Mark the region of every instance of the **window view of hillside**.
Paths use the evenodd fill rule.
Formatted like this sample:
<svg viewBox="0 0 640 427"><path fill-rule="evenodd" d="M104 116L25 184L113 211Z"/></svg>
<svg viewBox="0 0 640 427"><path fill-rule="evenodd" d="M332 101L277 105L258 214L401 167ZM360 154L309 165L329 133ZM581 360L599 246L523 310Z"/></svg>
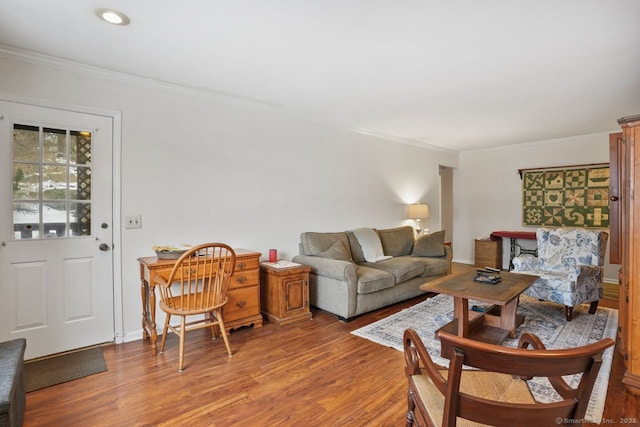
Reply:
<svg viewBox="0 0 640 427"><path fill-rule="evenodd" d="M51 237L64 237L86 235L90 235L91 181L91 133L64 129L57 129L27 125L15 124L13 143L13 215L15 239Z"/></svg>

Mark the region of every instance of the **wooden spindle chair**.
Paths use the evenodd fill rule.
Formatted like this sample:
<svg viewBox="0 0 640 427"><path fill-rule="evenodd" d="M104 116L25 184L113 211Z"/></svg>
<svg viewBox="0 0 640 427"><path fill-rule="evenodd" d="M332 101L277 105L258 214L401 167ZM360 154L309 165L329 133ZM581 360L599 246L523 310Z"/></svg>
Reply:
<svg viewBox="0 0 640 427"><path fill-rule="evenodd" d="M223 319L222 310L228 299L227 294L230 278L235 271L236 255L232 248L225 244L219 243L205 243L197 246L182 254L175 264L167 279L157 275L156 280L159 285L160 293L160 308L167 314L160 348L160 352L164 351L167 334L169 328L180 337L179 354L179 372L183 372L185 332L193 330L210 327L214 338L217 338L217 329L221 332L229 357L232 353ZM180 326L171 325L170 320L173 315L180 316ZM186 321L187 316L197 316L201 317L190 322Z"/></svg>

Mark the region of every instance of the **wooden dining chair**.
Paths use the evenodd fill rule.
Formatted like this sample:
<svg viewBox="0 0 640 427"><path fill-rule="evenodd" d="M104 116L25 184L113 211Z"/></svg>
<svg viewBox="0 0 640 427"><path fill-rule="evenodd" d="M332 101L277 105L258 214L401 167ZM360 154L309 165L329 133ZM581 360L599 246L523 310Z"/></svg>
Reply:
<svg viewBox="0 0 640 427"><path fill-rule="evenodd" d="M236 263L236 255L232 248L223 243L205 243L197 246L182 254L175 264L168 278L156 276L160 291L160 308L167 314L160 348L160 352L164 351L168 329L179 335L179 372L183 372L185 332L207 327L211 327L213 337L217 338L217 329L221 332L229 357L233 355L232 354L221 310L227 301L227 291L230 279L234 272ZM175 326L170 323L172 315L180 316L180 326ZM200 316L196 320L186 321L187 316L196 316Z"/></svg>
<svg viewBox="0 0 640 427"><path fill-rule="evenodd" d="M517 349L483 343L444 332L438 332L440 340L450 347L448 370L434 364L418 334L413 329L407 329L404 333L405 374L409 384L406 425L435 426L477 425L508 426L521 425L548 426L568 423L581 425L601 363L604 350L613 345L614 341L610 337L581 347L568 349L546 349L538 337L528 333L523 334ZM536 401L528 388L527 381L533 377L546 377L560 396L558 401L546 403ZM578 386L573 389L562 376L582 373Z"/></svg>

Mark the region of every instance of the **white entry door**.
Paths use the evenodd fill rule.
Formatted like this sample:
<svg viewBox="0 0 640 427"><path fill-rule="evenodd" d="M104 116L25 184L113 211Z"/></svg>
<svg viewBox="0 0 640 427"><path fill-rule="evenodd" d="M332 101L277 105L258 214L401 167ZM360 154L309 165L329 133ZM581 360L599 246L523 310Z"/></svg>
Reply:
<svg viewBox="0 0 640 427"><path fill-rule="evenodd" d="M18 338L27 338L26 358L30 359L114 340L114 314L112 200L112 159L113 143L112 118L10 102L0 101L0 218L0 341Z"/></svg>

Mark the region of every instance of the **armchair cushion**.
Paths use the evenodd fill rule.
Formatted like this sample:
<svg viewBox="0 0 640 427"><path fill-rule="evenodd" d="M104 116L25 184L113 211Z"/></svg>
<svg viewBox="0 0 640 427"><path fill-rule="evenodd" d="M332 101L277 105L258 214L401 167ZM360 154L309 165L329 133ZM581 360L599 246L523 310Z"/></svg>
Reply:
<svg viewBox="0 0 640 427"><path fill-rule="evenodd" d="M531 272L536 271L540 269L539 267L538 258L530 254L525 254L513 258L512 262L514 267L514 271L521 272Z"/></svg>
<svg viewBox="0 0 640 427"><path fill-rule="evenodd" d="M604 232L575 228L548 229L542 228L537 230L538 256L541 270L563 273L569 273L576 270L578 265L591 265L595 266L604 265L604 259L608 235Z"/></svg>

